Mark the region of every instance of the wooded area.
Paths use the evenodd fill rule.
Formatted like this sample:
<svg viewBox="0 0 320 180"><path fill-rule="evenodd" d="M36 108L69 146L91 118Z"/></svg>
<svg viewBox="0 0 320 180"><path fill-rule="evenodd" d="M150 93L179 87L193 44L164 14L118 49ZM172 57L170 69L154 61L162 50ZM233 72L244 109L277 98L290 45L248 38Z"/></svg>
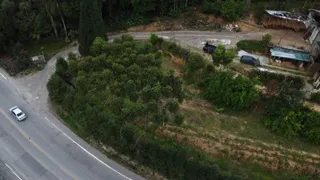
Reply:
<svg viewBox="0 0 320 180"><path fill-rule="evenodd" d="M170 178L195 179L209 179L213 178L220 179L239 179L238 177L221 173L219 169L203 152L174 143L172 140L155 136L155 132L150 130L168 123L182 124L184 118L179 113L179 105L184 97L181 80L174 75L173 71L166 71L162 68L163 54L156 45L149 43L136 41L130 36L123 36L119 39L115 39L113 43L109 43L99 37L92 44L90 55L82 59L76 58L73 54L69 54L68 63L60 57L56 64L56 71L52 76L47 84L50 100L63 108L58 112L76 131L86 137L111 145L120 152L124 153Z"/></svg>

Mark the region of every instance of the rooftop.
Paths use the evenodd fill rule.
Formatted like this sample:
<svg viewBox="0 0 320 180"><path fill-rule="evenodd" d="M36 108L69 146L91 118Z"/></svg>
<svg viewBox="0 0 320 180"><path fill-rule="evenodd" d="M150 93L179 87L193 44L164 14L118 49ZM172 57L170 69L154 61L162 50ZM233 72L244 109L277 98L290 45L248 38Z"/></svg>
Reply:
<svg viewBox="0 0 320 180"><path fill-rule="evenodd" d="M305 22L312 20L308 17L309 16L301 13L296 12L280 11L266 10L266 11L269 15L284 19L292 20L300 22L307 23Z"/></svg>
<svg viewBox="0 0 320 180"><path fill-rule="evenodd" d="M310 60L309 53L305 51L301 50L285 48L281 47L275 47L270 49L271 56L276 57L284 58L293 60L297 61L310 62Z"/></svg>

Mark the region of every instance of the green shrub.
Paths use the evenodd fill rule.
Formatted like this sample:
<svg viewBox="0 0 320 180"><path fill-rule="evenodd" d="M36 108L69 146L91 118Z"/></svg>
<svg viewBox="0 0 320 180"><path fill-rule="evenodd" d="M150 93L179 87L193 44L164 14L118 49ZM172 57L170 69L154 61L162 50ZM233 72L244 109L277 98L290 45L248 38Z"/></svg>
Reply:
<svg viewBox="0 0 320 180"><path fill-rule="evenodd" d="M213 64L216 66L222 65L225 66L231 63L233 59L235 56L235 52L232 50L226 50L225 46L223 45L219 45L216 49L212 55Z"/></svg>
<svg viewBox="0 0 320 180"><path fill-rule="evenodd" d="M198 53L191 52L188 50L180 46L173 42L168 41L164 41L161 43L161 47L165 50L169 51L170 52L174 55L177 56L182 59L185 60L187 69L188 70L184 72L187 73L191 74L194 72L200 69L204 69L206 64L205 62L206 60Z"/></svg>
<svg viewBox="0 0 320 180"><path fill-rule="evenodd" d="M262 83L266 85L267 84L272 80L275 80L280 83L284 81L286 81L290 83L290 88L299 89L303 88L305 84L303 78L296 76L285 75L281 74L264 71L254 70L252 70L249 75L252 78L258 78Z"/></svg>
<svg viewBox="0 0 320 180"><path fill-rule="evenodd" d="M226 0L222 5L221 10L221 14L223 18L227 21L234 21L238 19L239 18L239 14L237 12L238 4L233 0Z"/></svg>
<svg viewBox="0 0 320 180"><path fill-rule="evenodd" d="M262 42L266 45L267 45L271 42L272 38L272 35L268 34L265 34L262 38Z"/></svg>
<svg viewBox="0 0 320 180"><path fill-rule="evenodd" d="M221 16L221 10L223 2L221 1L213 1L213 2L208 0L204 0L202 4L202 11L205 13L212 13L219 16L220 14Z"/></svg>
<svg viewBox="0 0 320 180"><path fill-rule="evenodd" d="M272 131L285 134L287 137L298 136L305 138L311 142L318 144L320 144L320 113L312 111L303 105L303 95L300 91L290 89L289 84L285 82L281 86L279 95L275 96L268 97L266 100L265 110L265 114L263 118L265 126L271 129Z"/></svg>
<svg viewBox="0 0 320 180"><path fill-rule="evenodd" d="M199 54L197 53L191 53L190 52L189 57L187 60L187 65L188 69L190 72L194 72L200 69L202 69L206 66L204 58Z"/></svg>
<svg viewBox="0 0 320 180"><path fill-rule="evenodd" d="M184 120L184 116L180 114L178 114L175 116L174 123L177 125L181 125L182 124Z"/></svg>
<svg viewBox="0 0 320 180"><path fill-rule="evenodd" d="M317 144L320 144L320 113L316 112L310 112L303 115L306 116L302 119L304 119L303 129L303 133L302 135L308 139L308 140Z"/></svg>
<svg viewBox="0 0 320 180"><path fill-rule="evenodd" d="M205 81L206 86L205 86L203 91L204 97L214 104L219 106L231 108L236 110L240 110L247 109L251 107L258 102L259 98L259 93L256 89L252 80L242 76L238 76L234 79L234 74L230 72L219 72L210 77L208 77Z"/></svg>
<svg viewBox="0 0 320 180"><path fill-rule="evenodd" d="M310 101L317 103L319 103L320 105L320 93L312 93L311 96Z"/></svg>
<svg viewBox="0 0 320 180"><path fill-rule="evenodd" d="M55 74L52 75L48 82L47 87L49 92L49 96L50 100L56 103L62 103L67 92L67 88L68 88L66 83L65 82L60 76L55 73Z"/></svg>
<svg viewBox="0 0 320 180"><path fill-rule="evenodd" d="M155 45L159 42L159 38L156 34L152 33L150 37L150 42L154 45Z"/></svg>
<svg viewBox="0 0 320 180"><path fill-rule="evenodd" d="M266 48L267 48L266 44L261 41L257 40L242 40L237 43L238 50L239 49L244 50L250 52L257 52L264 53L266 52Z"/></svg>

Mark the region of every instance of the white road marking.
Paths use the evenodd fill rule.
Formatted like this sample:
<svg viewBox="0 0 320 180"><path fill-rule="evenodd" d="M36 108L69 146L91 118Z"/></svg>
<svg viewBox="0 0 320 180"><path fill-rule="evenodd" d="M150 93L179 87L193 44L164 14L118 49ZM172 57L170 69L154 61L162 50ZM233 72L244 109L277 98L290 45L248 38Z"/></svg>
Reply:
<svg viewBox="0 0 320 180"><path fill-rule="evenodd" d="M10 166L5 163L5 165L16 177L20 180L22 180L22 178L20 178L18 174L14 171L13 170Z"/></svg>
<svg viewBox="0 0 320 180"><path fill-rule="evenodd" d="M7 79L1 72L0 74L6 81Z"/></svg>
<svg viewBox="0 0 320 180"><path fill-rule="evenodd" d="M76 180L78 179L74 177L68 170L64 168L59 164L57 163L55 159L50 156L38 145L21 129L17 126L17 124L13 122L9 116L0 108L0 113L2 113L11 124L19 131L21 135L25 138L36 148L45 155L53 162L58 166L67 174L75 180Z"/></svg>
<svg viewBox="0 0 320 180"><path fill-rule="evenodd" d="M88 154L95 159L105 166L118 174L128 180L132 180L132 179L126 176L114 169L110 166L102 161L87 150L79 144L66 134L59 128L54 124L46 117L44 118L54 127L59 131L71 141L79 147Z"/></svg>
<svg viewBox="0 0 320 180"><path fill-rule="evenodd" d="M167 36L158 36L161 38L165 39L169 39L169 37Z"/></svg>

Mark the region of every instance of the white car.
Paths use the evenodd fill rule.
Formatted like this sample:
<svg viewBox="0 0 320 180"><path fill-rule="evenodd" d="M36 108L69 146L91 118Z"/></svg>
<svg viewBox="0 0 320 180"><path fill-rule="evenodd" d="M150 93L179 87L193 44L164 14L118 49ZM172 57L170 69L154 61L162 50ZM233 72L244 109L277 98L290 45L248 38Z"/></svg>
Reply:
<svg viewBox="0 0 320 180"><path fill-rule="evenodd" d="M27 117L25 113L17 106L13 106L15 107L10 108L10 111L12 115L16 118L17 118L18 121L22 121L26 119Z"/></svg>

